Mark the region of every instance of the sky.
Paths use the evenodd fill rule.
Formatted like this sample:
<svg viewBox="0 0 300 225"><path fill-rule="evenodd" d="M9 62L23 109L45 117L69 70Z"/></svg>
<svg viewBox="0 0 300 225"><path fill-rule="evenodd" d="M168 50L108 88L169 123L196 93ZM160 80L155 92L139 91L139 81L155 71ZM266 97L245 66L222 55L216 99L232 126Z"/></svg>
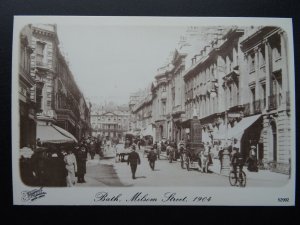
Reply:
<svg viewBox="0 0 300 225"><path fill-rule="evenodd" d="M85 97L94 103L102 103L112 101L118 104L128 104L130 93L146 88L154 79L158 68L165 65L170 54L177 46L181 35L183 35L187 27L183 26L169 26L113 25L108 26L102 25L82 25L84 24L71 25L61 24L57 23L57 30L61 48L67 57L70 64L70 68L78 85Z"/></svg>

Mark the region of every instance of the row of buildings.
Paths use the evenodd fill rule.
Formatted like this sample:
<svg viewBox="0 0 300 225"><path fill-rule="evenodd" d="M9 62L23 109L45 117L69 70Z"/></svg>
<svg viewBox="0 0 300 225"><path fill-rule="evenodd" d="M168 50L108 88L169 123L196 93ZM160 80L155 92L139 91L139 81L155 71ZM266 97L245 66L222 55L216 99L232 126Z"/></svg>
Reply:
<svg viewBox="0 0 300 225"><path fill-rule="evenodd" d="M60 50L56 25L46 24L31 24L24 27L20 32L19 53L19 100L20 122L20 147L29 146L36 146L36 138L45 139L55 137L59 138L62 132L66 131L78 139L84 136L90 135L90 111L91 105L86 102L82 93L76 83L67 61ZM48 125L55 125L51 128ZM57 129L51 129L55 126Z"/></svg>
<svg viewBox="0 0 300 225"><path fill-rule="evenodd" d="M290 94L290 72L288 66L288 38L286 32L278 27L266 27L217 27L213 28L215 36L210 35L208 39L199 45L200 40L192 39L188 40L174 51L168 64L158 70L153 82L138 102L129 105L132 112L131 125L132 129L142 135L152 135L155 141L167 139L177 142L182 139L189 139L191 120L195 115L200 120L202 141L211 143L216 148L227 145L234 144L239 148L243 155L247 158L250 146L255 145L257 149L257 156L261 167L288 174L290 166L291 141Z"/></svg>

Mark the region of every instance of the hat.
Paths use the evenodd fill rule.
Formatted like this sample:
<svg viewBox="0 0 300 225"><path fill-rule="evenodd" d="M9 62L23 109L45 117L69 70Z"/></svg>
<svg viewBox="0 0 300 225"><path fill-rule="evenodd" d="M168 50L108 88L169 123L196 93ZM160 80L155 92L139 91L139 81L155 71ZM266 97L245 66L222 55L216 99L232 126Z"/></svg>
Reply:
<svg viewBox="0 0 300 225"><path fill-rule="evenodd" d="M253 145L252 144L251 149L255 149L257 148Z"/></svg>

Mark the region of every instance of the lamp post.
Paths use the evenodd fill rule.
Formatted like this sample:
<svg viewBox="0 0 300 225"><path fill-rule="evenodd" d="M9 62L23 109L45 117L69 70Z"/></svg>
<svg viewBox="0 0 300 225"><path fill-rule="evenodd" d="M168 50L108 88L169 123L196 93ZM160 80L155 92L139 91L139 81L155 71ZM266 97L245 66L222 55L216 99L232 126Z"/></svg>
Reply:
<svg viewBox="0 0 300 225"><path fill-rule="evenodd" d="M228 147L229 149L228 142L228 110L229 112L228 106L228 102L227 91L225 91L225 108L224 117L226 129L225 136L225 145L224 150L222 156L221 169L221 173L222 175L226 175L229 174L230 168L230 153ZM224 84L225 90L227 90L227 85L225 81Z"/></svg>

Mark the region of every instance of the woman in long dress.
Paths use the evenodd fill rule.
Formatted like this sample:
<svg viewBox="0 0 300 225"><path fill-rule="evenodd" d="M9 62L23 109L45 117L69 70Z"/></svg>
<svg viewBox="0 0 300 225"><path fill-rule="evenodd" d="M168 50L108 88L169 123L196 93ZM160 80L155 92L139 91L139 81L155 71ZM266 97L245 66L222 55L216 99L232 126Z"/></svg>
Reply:
<svg viewBox="0 0 300 225"><path fill-rule="evenodd" d="M64 161L66 163L66 167L68 174L66 178L68 188L74 186L76 182L75 179L75 174L77 171L77 163L76 158L71 149L68 149L68 152L66 156L65 154Z"/></svg>

